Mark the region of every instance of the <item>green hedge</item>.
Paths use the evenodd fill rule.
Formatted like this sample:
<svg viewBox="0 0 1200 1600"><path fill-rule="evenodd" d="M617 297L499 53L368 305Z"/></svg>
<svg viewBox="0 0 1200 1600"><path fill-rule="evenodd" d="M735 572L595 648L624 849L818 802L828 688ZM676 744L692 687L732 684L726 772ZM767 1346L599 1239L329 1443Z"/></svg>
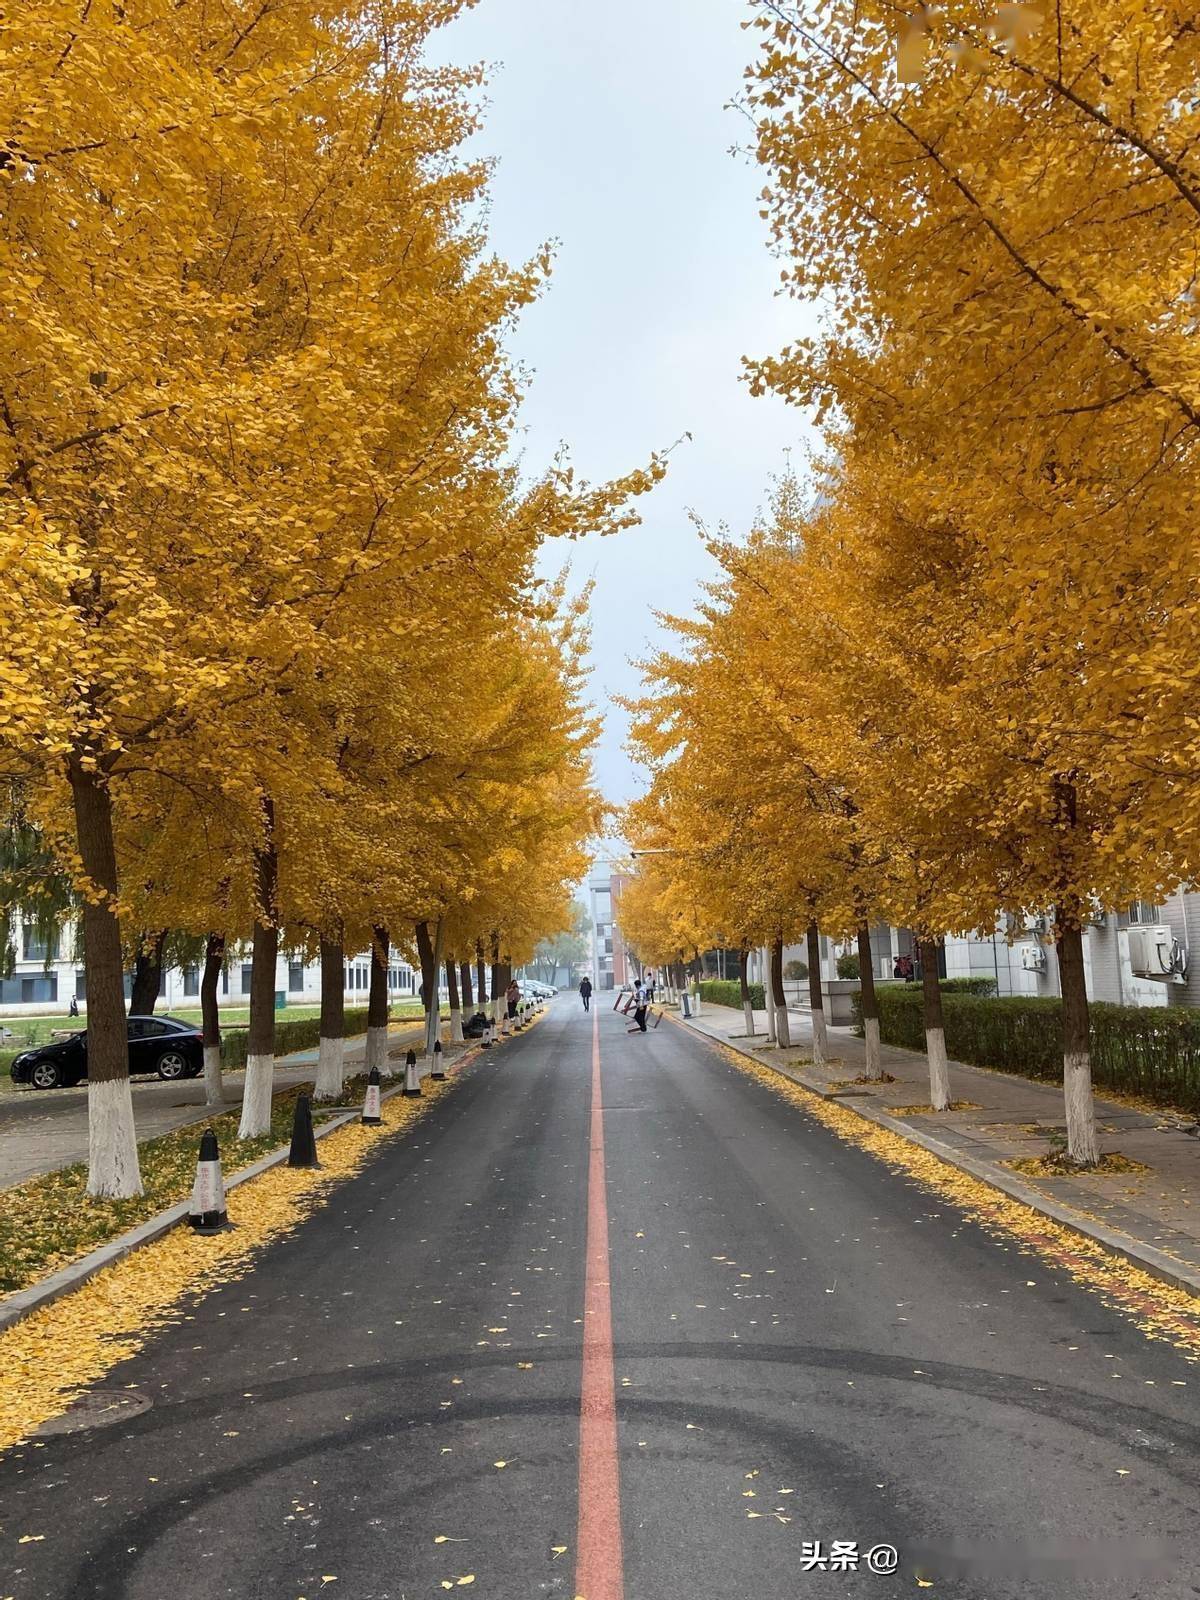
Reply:
<svg viewBox="0 0 1200 1600"><path fill-rule="evenodd" d="M706 980L699 983L700 1000L740 1009L742 1004L740 983L735 980ZM752 1007L761 1010L766 1008L766 1001L764 985L752 982L748 987Z"/></svg>
<svg viewBox="0 0 1200 1600"><path fill-rule="evenodd" d="M320 1017L309 1017L289 1020L277 1018L275 1030L275 1054L279 1056L317 1046L320 1038ZM236 1069L245 1066L247 1053L248 1029L240 1029L222 1036L222 1066L227 1069ZM345 1032L347 1037L366 1032L368 1010L363 1007L345 1010Z"/></svg>
<svg viewBox="0 0 1200 1600"><path fill-rule="evenodd" d="M996 984L994 979L985 977L956 977L939 980L939 987L943 994L958 993L989 997L995 995ZM907 984L900 980L890 979L886 980L876 979L877 993L885 988L914 990L920 994L922 985L918 980Z"/></svg>
<svg viewBox="0 0 1200 1600"><path fill-rule="evenodd" d="M1200 1011L1167 1007L1139 1008L1097 1002L1090 1005L1092 1077L1098 1088L1133 1094L1162 1105L1200 1115ZM948 1054L955 1059L1048 1082L1062 1083L1062 1001L1025 997L983 998L954 991L943 994L943 1013ZM881 984L877 989L883 1042L919 1050L925 1049L922 996L919 985Z"/></svg>

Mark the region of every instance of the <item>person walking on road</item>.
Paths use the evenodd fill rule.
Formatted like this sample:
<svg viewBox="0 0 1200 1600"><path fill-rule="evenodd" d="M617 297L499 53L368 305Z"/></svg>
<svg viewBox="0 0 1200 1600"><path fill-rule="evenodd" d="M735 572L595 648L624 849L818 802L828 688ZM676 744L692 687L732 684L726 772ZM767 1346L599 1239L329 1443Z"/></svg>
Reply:
<svg viewBox="0 0 1200 1600"><path fill-rule="evenodd" d="M647 990L641 980L635 980L632 1001L634 1009L634 1020L637 1027L626 1030L629 1032L638 1031L644 1034L647 1032L647 1010L649 1002Z"/></svg>
<svg viewBox="0 0 1200 1600"><path fill-rule="evenodd" d="M590 979L585 975L579 984L579 992L582 1000L585 1013L590 1011L590 1000L592 992L592 987Z"/></svg>
<svg viewBox="0 0 1200 1600"><path fill-rule="evenodd" d="M509 984L506 991L507 1015L510 1020L516 1017L518 1004L520 1000L520 986L514 978Z"/></svg>

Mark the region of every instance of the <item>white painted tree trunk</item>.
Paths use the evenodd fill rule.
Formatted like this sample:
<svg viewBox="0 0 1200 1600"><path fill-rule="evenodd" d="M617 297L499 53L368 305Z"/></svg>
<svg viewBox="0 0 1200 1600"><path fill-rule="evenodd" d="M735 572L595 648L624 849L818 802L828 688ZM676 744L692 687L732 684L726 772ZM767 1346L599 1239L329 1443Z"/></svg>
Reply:
<svg viewBox="0 0 1200 1600"><path fill-rule="evenodd" d="M767 1022L767 1044L775 1044L777 1040L777 1023L773 989L770 979L769 966L765 966L765 980L764 984L766 1004Z"/></svg>
<svg viewBox="0 0 1200 1600"><path fill-rule="evenodd" d="M390 1065L388 1051L388 1029L385 1024L368 1027L366 1039L365 1070L369 1073L373 1068L377 1068L382 1078L390 1075Z"/></svg>
<svg viewBox="0 0 1200 1600"><path fill-rule="evenodd" d="M811 1009L812 1033L812 1057L814 1066L823 1067L828 1060L828 1037L825 1013L823 1007Z"/></svg>
<svg viewBox="0 0 1200 1600"><path fill-rule="evenodd" d="M131 1198L142 1193L129 1077L91 1082L88 1089L89 1163L88 1195L98 1198Z"/></svg>
<svg viewBox="0 0 1200 1600"><path fill-rule="evenodd" d="M746 1000L743 1005L745 1028L747 1037L754 1037L754 1017L752 1004L750 1000Z"/></svg>
<svg viewBox="0 0 1200 1600"><path fill-rule="evenodd" d="M225 1099L223 1087L220 1046L205 1045L203 1049L205 1095L206 1104L211 1105L223 1104Z"/></svg>
<svg viewBox="0 0 1200 1600"><path fill-rule="evenodd" d="M273 1054L248 1055L246 1064L241 1118L238 1133L238 1138L257 1138L269 1132L271 1124L274 1058Z"/></svg>
<svg viewBox="0 0 1200 1600"><path fill-rule="evenodd" d="M929 1068L931 1104L934 1110L948 1110L951 1100L948 1064L944 1030L939 1028L926 1029L927 1052Z"/></svg>
<svg viewBox="0 0 1200 1600"><path fill-rule="evenodd" d="M342 1096L344 1080L344 1037L331 1038L321 1037L319 1041L318 1063L314 1089L314 1102L337 1102Z"/></svg>
<svg viewBox="0 0 1200 1600"><path fill-rule="evenodd" d="M450 1015L450 1043L463 1043L464 1039L462 1023L462 1009L452 1009Z"/></svg>
<svg viewBox="0 0 1200 1600"><path fill-rule="evenodd" d="M877 1081L882 1078L880 1023L878 1018L873 1017L864 1019L864 1027L866 1054L865 1076L868 1080Z"/></svg>
<svg viewBox="0 0 1200 1600"><path fill-rule="evenodd" d="M1100 1154L1095 1121L1090 1064L1090 1052L1064 1052L1064 1099L1067 1127L1068 1153L1071 1159L1081 1165L1092 1165L1098 1161Z"/></svg>

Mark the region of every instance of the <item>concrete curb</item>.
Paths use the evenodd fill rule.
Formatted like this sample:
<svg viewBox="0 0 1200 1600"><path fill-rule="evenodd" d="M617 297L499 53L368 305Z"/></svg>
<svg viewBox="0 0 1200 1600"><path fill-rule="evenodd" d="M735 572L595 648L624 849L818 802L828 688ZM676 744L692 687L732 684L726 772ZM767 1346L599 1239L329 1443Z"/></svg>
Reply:
<svg viewBox="0 0 1200 1600"><path fill-rule="evenodd" d="M43 1307L72 1292L92 1277L138 1249L156 1240L187 1219L190 1211L190 1198L172 1206L28 1288L9 1295L0 1300L0 1334ZM287 1160L291 1145L284 1144L226 1179L224 1187L227 1193ZM318 1140L358 1119L360 1112L356 1109L329 1117L314 1132ZM450 1076L457 1076L479 1053L477 1048L468 1049L452 1063ZM381 1104L404 1091L401 1081L381 1094Z"/></svg>
<svg viewBox="0 0 1200 1600"><path fill-rule="evenodd" d="M1107 1227L1045 1195L1019 1180L963 1153L943 1141L877 1109L854 1103L861 1096L853 1091L833 1090L829 1084L816 1082L787 1067L765 1059L704 1030L692 1028L694 1033L774 1072L821 1099L833 1101L862 1118L917 1145L953 1167L986 1184L1044 1217L1094 1242L1173 1288L1200 1298L1200 1271L1132 1236ZM681 1018L671 1017L673 1021L685 1026Z"/></svg>

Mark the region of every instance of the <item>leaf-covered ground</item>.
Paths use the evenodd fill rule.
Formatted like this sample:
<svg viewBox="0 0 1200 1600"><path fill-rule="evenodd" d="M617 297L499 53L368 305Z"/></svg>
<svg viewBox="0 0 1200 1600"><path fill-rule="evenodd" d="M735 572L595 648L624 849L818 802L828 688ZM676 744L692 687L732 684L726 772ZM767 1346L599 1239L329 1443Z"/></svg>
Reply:
<svg viewBox="0 0 1200 1600"><path fill-rule="evenodd" d="M289 1140L296 1097L307 1085L298 1085L274 1095L271 1132L256 1139L238 1139L239 1107L147 1141L139 1146L144 1195L129 1200L96 1200L86 1194L87 1165L81 1162L0 1191L0 1294L9 1294L26 1287L189 1196L193 1185L198 1148L202 1133L210 1126L217 1134L224 1173L229 1175ZM361 1101L364 1079L347 1080L343 1102Z"/></svg>
<svg viewBox="0 0 1200 1600"><path fill-rule="evenodd" d="M194 1296L249 1270L259 1249L291 1232L339 1184L357 1172L388 1137L403 1133L444 1095L453 1091L457 1078L424 1083L419 1100L397 1095L382 1105L382 1126L349 1123L320 1142L321 1169L292 1169L281 1163L233 1191L227 1204L235 1230L200 1240L184 1225L102 1271L65 1298L48 1305L0 1335L0 1363L6 1378L0 1393L0 1450L9 1447L61 1410L89 1384L141 1347L152 1330L185 1313ZM191 1190L198 1130L188 1130L189 1159L163 1159L158 1209ZM223 1146L223 1161L239 1165L283 1141L275 1132L268 1138ZM277 1125L290 1130L290 1107L297 1089L276 1098ZM125 1209L119 1230L136 1222L143 1213ZM354 1099L362 1079L347 1083L347 1101ZM165 1193L168 1184L182 1184L178 1192ZM122 1202L122 1207L141 1207L140 1202ZM181 1137L173 1134L155 1145Z"/></svg>

